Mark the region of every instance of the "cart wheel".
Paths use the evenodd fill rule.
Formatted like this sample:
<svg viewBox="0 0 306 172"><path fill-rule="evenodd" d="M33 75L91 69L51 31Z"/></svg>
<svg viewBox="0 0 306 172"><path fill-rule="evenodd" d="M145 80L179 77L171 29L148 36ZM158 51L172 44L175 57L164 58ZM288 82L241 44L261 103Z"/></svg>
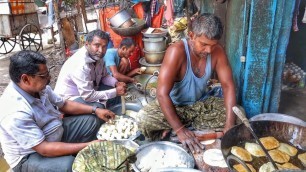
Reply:
<svg viewBox="0 0 306 172"><path fill-rule="evenodd" d="M6 54L11 52L14 48L16 44L16 37L8 38L1 37L0 40L0 54Z"/></svg>
<svg viewBox="0 0 306 172"><path fill-rule="evenodd" d="M20 49L27 50L38 51L42 46L42 40L40 31L38 27L32 24L26 24L21 30L19 36L20 41L19 46L20 44Z"/></svg>

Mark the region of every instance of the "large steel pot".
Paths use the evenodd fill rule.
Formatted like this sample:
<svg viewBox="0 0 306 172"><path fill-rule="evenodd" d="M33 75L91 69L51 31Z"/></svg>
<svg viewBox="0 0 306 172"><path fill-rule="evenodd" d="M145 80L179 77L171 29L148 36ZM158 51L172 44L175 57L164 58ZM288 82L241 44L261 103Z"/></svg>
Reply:
<svg viewBox="0 0 306 172"><path fill-rule="evenodd" d="M252 127L258 138L269 136L275 137L278 141L291 144L300 149L298 154L306 151L306 128L302 126L284 122L274 121L251 121L250 123ZM243 123L232 128L226 132L222 139L221 144L221 148L224 158L227 162L227 164L231 171L233 171L233 165L238 163L234 156L230 153L232 146L240 146L244 147L244 142L256 142L249 130L245 126ZM262 164L268 162L267 158L263 157L261 158L257 158L253 156L253 161L249 164L252 164L254 168L258 170ZM295 157L291 157L290 162L295 165L302 169L306 169L297 158L297 154Z"/></svg>
<svg viewBox="0 0 306 172"><path fill-rule="evenodd" d="M148 33L146 33L147 29L146 29L142 31L141 31L144 37L152 38L163 37L167 35L168 31L167 29L161 28L156 28L152 31L154 32Z"/></svg>
<svg viewBox="0 0 306 172"><path fill-rule="evenodd" d="M146 70L142 73L147 74L148 74L152 75L157 72L159 72L161 65L162 64L150 64L146 62L144 58L142 58L139 60L139 64L140 63L142 67L146 67Z"/></svg>
<svg viewBox="0 0 306 172"><path fill-rule="evenodd" d="M165 50L166 50L166 46L167 38L165 37L160 37L158 38L143 38L144 46L144 50L148 52L161 52Z"/></svg>
<svg viewBox="0 0 306 172"><path fill-rule="evenodd" d="M144 54L145 61L150 64L161 64L162 62L166 51L156 52L149 52L145 50L143 50Z"/></svg>
<svg viewBox="0 0 306 172"><path fill-rule="evenodd" d="M109 21L113 27L118 27L118 29L121 25L130 20L131 22L131 17L129 13L125 10L122 10L118 12L113 16L109 19ZM128 26L128 24L124 27L128 27L132 25L133 23L133 22L129 24L132 24Z"/></svg>

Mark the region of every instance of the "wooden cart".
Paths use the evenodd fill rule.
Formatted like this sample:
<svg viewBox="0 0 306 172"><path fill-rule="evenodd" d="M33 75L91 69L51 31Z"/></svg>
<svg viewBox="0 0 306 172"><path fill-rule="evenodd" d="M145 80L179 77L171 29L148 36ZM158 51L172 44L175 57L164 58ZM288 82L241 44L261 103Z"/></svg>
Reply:
<svg viewBox="0 0 306 172"><path fill-rule="evenodd" d="M37 51L42 48L42 43L41 32L40 30L38 16L35 5L34 0L0 0L0 54L6 54L11 52L14 48L16 44L19 44L21 50L30 50Z"/></svg>

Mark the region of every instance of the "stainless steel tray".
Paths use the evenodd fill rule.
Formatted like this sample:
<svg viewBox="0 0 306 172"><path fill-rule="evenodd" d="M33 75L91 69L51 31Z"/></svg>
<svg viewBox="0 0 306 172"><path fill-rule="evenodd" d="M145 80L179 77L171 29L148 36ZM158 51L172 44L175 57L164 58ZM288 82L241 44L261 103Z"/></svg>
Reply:
<svg viewBox="0 0 306 172"><path fill-rule="evenodd" d="M189 154L181 147L173 143L164 141L160 141L158 142L154 142L143 145L139 147L136 153L137 160L136 161L132 166L135 172L140 172L140 170L138 167L139 164L142 158L149 156L152 158L150 154L151 151L154 150L160 150L164 151L166 155L171 155L171 160L178 159L182 160L187 163L187 168L194 168L195 164L194 158Z"/></svg>

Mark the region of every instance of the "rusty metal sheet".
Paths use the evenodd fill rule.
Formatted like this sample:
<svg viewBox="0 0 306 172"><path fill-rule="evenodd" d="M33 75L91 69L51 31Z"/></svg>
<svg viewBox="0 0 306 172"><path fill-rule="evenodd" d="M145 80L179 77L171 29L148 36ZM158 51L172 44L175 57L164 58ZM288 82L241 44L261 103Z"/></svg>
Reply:
<svg viewBox="0 0 306 172"><path fill-rule="evenodd" d="M31 14L14 15L10 17L10 21L11 27L13 34L14 35L18 35L23 27L27 24L31 24L36 25L39 29L39 22L37 13L29 13ZM30 30L25 30L24 34L30 32Z"/></svg>

